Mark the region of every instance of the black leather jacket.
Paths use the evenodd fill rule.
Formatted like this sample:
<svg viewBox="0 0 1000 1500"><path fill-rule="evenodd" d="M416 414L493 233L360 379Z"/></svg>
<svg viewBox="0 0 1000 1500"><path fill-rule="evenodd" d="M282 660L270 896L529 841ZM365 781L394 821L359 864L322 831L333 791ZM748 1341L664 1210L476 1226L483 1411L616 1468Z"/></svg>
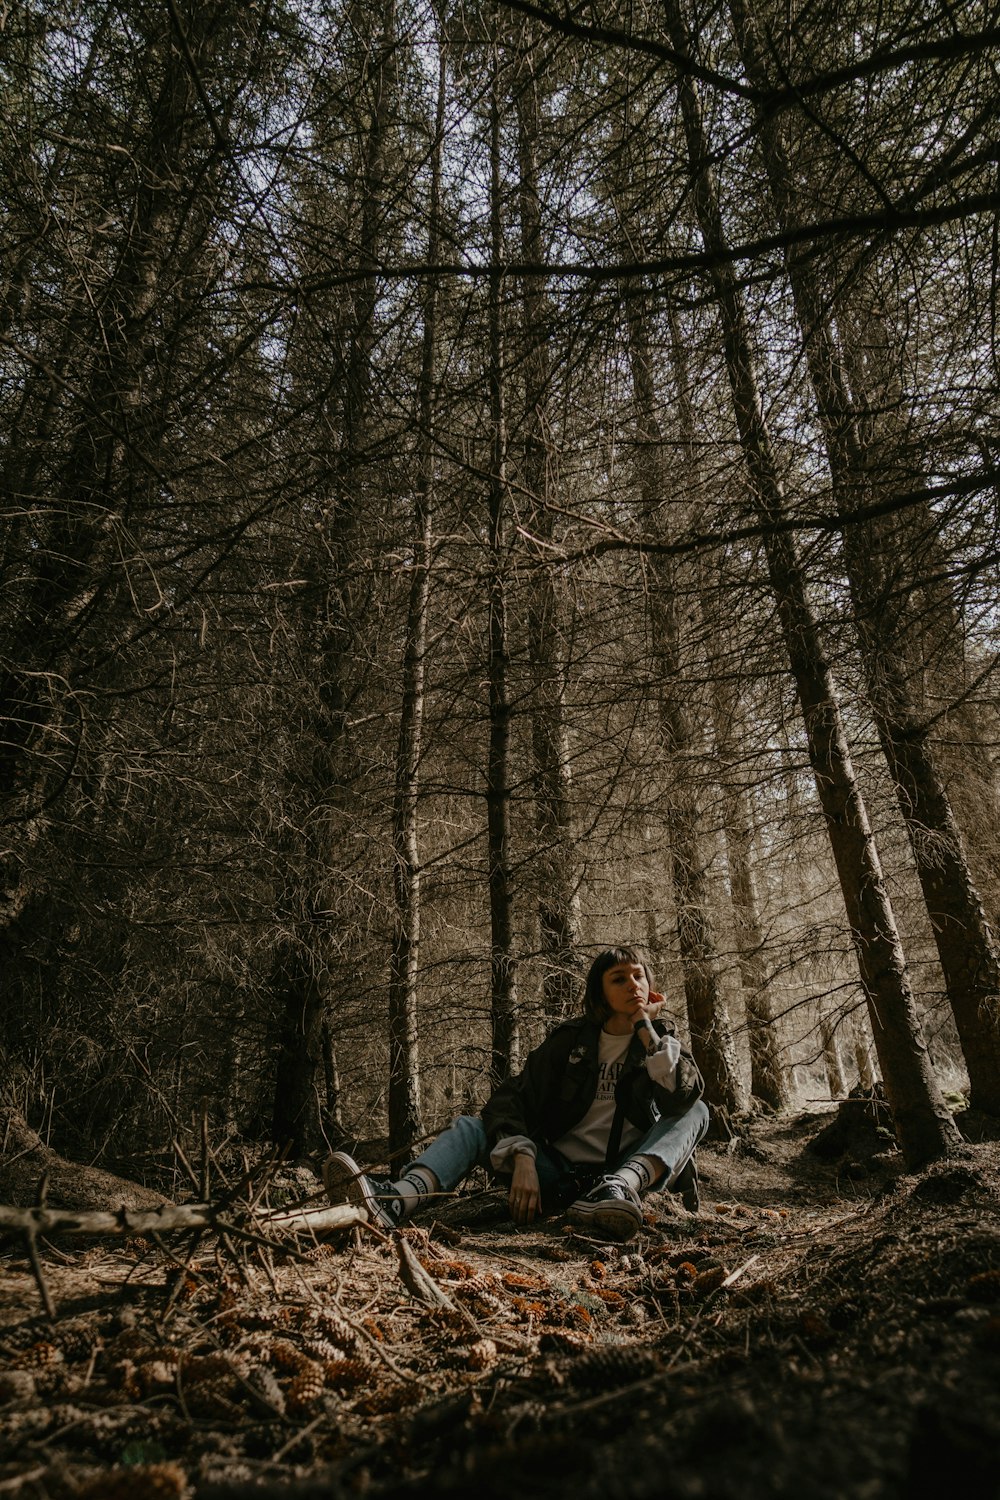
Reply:
<svg viewBox="0 0 1000 1500"><path fill-rule="evenodd" d="M559 1140L581 1120L595 1097L599 1064L598 1052L600 1027L582 1016L561 1023L528 1057L521 1072L499 1084L480 1114L486 1129L490 1150L501 1140L511 1136L525 1136L542 1145ZM659 1116L679 1116L685 1113L703 1093L704 1083L691 1055L682 1045L675 1090L669 1091L653 1082L644 1066L645 1054L640 1038L632 1037L615 1095L628 1121L645 1133ZM658 1036L677 1035L672 1023L657 1019L653 1023Z"/></svg>

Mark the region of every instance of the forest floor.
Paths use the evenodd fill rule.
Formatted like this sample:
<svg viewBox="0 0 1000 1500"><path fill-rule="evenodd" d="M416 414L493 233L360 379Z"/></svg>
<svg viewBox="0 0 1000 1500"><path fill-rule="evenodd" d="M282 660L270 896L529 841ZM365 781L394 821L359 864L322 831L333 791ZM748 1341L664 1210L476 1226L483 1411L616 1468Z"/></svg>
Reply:
<svg viewBox="0 0 1000 1500"><path fill-rule="evenodd" d="M362 1227L238 1277L231 1262L201 1255L165 1310L172 1267L145 1243L44 1252L45 1276L60 1309L55 1323L40 1315L37 1287L21 1248L9 1241L0 1259L0 1493L37 1497L197 1496L474 1496L479 1500L573 1495L574 1500L778 1500L795 1496L901 1500L960 1491L964 1500L1000 1498L1000 1130L969 1130L986 1138L924 1171L909 1175L883 1134L826 1163L808 1149L831 1112L757 1119L733 1140L701 1147L702 1210L691 1216L666 1196L650 1195L645 1228L623 1247L571 1233L562 1219L518 1229L493 1190L463 1195L404 1231L412 1268L391 1238ZM450 1305L432 1308L409 1292L422 1267Z"/></svg>

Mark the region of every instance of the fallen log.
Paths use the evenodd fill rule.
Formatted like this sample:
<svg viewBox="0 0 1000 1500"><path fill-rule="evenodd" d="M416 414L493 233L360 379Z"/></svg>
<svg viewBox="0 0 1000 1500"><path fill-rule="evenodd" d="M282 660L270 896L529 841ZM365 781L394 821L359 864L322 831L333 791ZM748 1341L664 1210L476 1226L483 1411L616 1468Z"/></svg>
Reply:
<svg viewBox="0 0 1000 1500"><path fill-rule="evenodd" d="M45 1144L20 1112L8 1106L0 1105L0 1202L27 1204L37 1201L39 1181L45 1179L48 1202L54 1207L82 1212L113 1203L131 1210L154 1209L162 1202L162 1195L128 1179L103 1169L69 1161Z"/></svg>
<svg viewBox="0 0 1000 1500"><path fill-rule="evenodd" d="M117 1235L142 1236L176 1231L215 1230L230 1231L252 1226L262 1231L269 1229L314 1232L345 1228L368 1221L366 1209L353 1205L326 1206L313 1209L301 1207L244 1214L234 1225L232 1208L218 1208L209 1203L179 1205L163 1203L155 1209L86 1210L77 1212L45 1207L18 1208L0 1205L0 1233L54 1236L67 1234L100 1237Z"/></svg>
<svg viewBox="0 0 1000 1500"><path fill-rule="evenodd" d="M216 1233L230 1257L235 1258L234 1241L275 1250L288 1250L288 1245L270 1238L266 1231L309 1232L342 1229L367 1222L368 1216L364 1207L345 1205L311 1208L304 1204L283 1210L249 1210L234 1214L231 1202L219 1205L162 1203L155 1209L86 1210L77 1212L40 1205L28 1208L0 1205L0 1234L21 1235L47 1316L55 1320L57 1313L38 1250L39 1236L82 1235L99 1238L112 1235L147 1236L183 1271L186 1262L178 1260L163 1242L163 1235L179 1232L195 1235L195 1243L204 1233Z"/></svg>
<svg viewBox="0 0 1000 1500"><path fill-rule="evenodd" d="M277 1164L274 1158L251 1170L217 1202L172 1203L144 1187L98 1169L74 1166L45 1145L17 1111L7 1107L0 1108L0 1199L11 1197L15 1202L0 1203L0 1235L21 1237L48 1317L56 1318L56 1309L39 1252L39 1239L69 1236L100 1238L111 1236L147 1237L183 1272L203 1235L215 1234L227 1258L242 1266L242 1254L253 1250L279 1251L301 1258L302 1252L290 1244L290 1236L346 1229L369 1221L363 1206L316 1204L311 1199L279 1209L261 1208L255 1200ZM196 1174L176 1142L178 1154L200 1199L207 1200L209 1153L204 1125L202 1173ZM164 1241L177 1233L188 1238L187 1256L179 1259Z"/></svg>

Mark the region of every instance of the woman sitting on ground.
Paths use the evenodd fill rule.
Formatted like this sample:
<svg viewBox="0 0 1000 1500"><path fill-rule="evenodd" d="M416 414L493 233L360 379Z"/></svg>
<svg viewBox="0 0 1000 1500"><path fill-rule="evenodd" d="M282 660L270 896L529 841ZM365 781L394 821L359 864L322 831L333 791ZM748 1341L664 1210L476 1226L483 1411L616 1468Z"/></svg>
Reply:
<svg viewBox="0 0 1000 1500"><path fill-rule="evenodd" d="M680 1191L686 1209L698 1211L698 1181L693 1152L709 1126L701 1075L670 1024L657 1014L664 998L652 989L648 964L638 949L626 946L607 949L594 960L586 981L583 1015L561 1023L528 1057L522 1071L498 1086L478 1116L460 1116L392 1182L364 1173L347 1153L335 1152L324 1165L324 1179L331 1202L361 1203L376 1225L395 1228L439 1194L453 1191L476 1165L509 1179L509 1207L517 1224L566 1210L572 1223L619 1240L631 1239L642 1222L641 1197L652 1188Z"/></svg>

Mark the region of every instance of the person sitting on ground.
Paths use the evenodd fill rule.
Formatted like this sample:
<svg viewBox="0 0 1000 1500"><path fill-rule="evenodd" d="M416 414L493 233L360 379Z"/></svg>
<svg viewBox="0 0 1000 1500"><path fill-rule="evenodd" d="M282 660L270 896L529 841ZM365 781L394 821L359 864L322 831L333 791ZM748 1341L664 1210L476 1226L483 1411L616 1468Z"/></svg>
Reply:
<svg viewBox="0 0 1000 1500"><path fill-rule="evenodd" d="M460 1116L392 1182L366 1174L346 1152L333 1152L323 1167L324 1180L331 1202L363 1204L375 1225L394 1229L439 1194L453 1191L476 1165L508 1179L511 1217L520 1225L566 1209L571 1223L621 1241L631 1238L642 1223L641 1197L652 1188L679 1191L686 1209L696 1213L699 1202L694 1152L710 1123L700 1073L669 1021L658 1015L664 998L652 989L649 965L637 948L622 946L607 949L593 961L585 985L584 1014L562 1023L530 1053L522 1071L499 1085L478 1116Z"/></svg>

